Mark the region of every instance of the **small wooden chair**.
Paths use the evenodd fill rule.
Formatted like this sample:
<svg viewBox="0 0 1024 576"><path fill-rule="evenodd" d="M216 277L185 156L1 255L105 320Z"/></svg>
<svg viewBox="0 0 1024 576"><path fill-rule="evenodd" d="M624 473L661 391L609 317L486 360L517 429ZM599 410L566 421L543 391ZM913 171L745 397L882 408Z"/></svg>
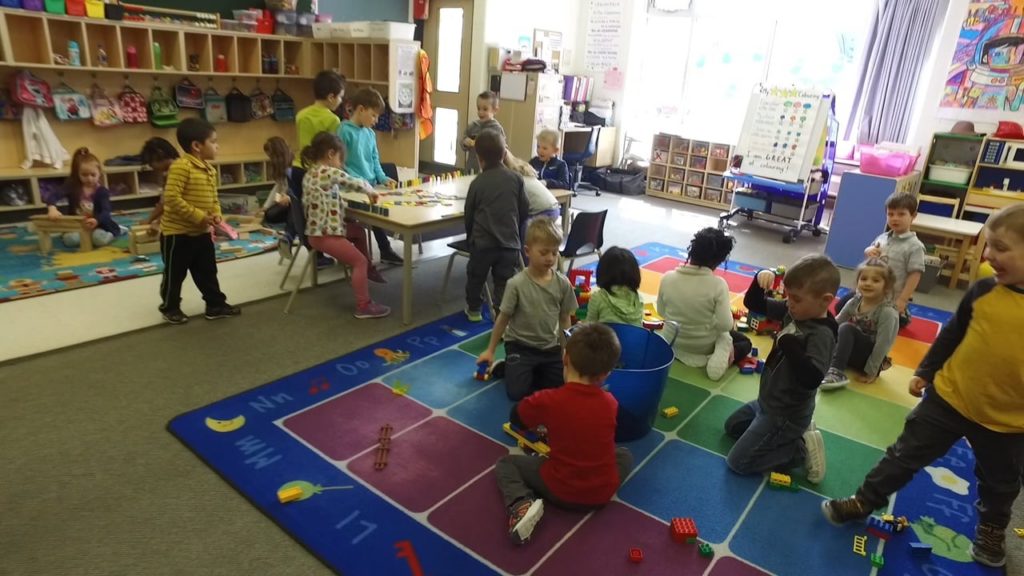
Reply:
<svg viewBox="0 0 1024 576"><path fill-rule="evenodd" d="M79 252L93 251L92 231L86 228L85 223L86 218L80 215L72 216L62 216L56 219L51 219L45 215L32 215L30 220L37 233L41 254L48 254L52 249L52 243L51 234L60 234L72 232L78 232L80 236Z"/></svg>

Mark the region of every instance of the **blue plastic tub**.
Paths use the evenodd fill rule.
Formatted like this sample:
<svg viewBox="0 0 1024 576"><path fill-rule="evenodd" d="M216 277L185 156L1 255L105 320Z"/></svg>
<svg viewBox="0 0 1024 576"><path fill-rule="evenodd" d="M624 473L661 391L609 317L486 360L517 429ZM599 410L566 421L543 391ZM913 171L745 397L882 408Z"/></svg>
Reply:
<svg viewBox="0 0 1024 576"><path fill-rule="evenodd" d="M635 326L623 324L609 324L619 339L622 349L619 367L612 372L606 382L608 391L616 398L619 404L616 434L616 442L632 441L644 437L652 429L674 357L671 345L655 332Z"/></svg>

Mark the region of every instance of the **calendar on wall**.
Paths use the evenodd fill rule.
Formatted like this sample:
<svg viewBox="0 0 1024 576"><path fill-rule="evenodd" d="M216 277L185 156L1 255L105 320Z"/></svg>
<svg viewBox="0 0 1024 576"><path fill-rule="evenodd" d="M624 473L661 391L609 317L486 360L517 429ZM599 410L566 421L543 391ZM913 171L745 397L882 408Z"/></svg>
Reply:
<svg viewBox="0 0 1024 576"><path fill-rule="evenodd" d="M751 94L746 116L736 152L743 157L740 169L743 173L793 183L805 180L812 169L822 162L824 139L832 96L823 94L819 91L759 86Z"/></svg>

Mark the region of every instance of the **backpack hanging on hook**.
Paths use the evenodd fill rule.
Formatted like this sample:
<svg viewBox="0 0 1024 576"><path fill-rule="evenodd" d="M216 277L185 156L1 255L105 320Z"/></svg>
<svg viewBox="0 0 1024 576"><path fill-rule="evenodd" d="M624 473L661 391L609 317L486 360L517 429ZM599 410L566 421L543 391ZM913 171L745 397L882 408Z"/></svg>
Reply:
<svg viewBox="0 0 1024 576"><path fill-rule="evenodd" d="M179 107L195 109L205 109L204 92L187 78L183 78L175 87L175 100Z"/></svg>
<svg viewBox="0 0 1024 576"><path fill-rule="evenodd" d="M203 112L203 116L209 123L223 123L228 121L228 116L225 98L218 93L212 85L205 91L205 106Z"/></svg>
<svg viewBox="0 0 1024 576"><path fill-rule="evenodd" d="M121 118L124 123L133 124L147 123L149 120L146 100L144 96L126 83L122 91L118 96L118 103L121 113Z"/></svg>
<svg viewBox="0 0 1024 576"><path fill-rule="evenodd" d="M271 98L273 105L273 119L276 121L294 121L296 116L295 107L295 102L291 97L278 87L274 92Z"/></svg>

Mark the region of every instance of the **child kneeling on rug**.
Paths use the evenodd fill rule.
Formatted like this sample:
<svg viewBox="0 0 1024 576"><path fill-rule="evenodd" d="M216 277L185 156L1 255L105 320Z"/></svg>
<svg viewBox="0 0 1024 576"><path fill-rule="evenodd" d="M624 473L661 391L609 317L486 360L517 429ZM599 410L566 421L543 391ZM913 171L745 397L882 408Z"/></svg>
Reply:
<svg viewBox="0 0 1024 576"><path fill-rule="evenodd" d="M515 404L510 415L511 425L524 429L533 429L543 425L547 430L547 439L551 450L548 458L523 455L507 455L497 461L495 468L498 484L509 512L508 524L509 536L518 544L526 543L543 514L544 499L558 507L575 510L596 510L607 504L632 468L633 458L627 447L615 447L616 416L619 402L601 386L617 363L621 352L621 346L614 332L605 324L587 323L578 326L568 339L563 357L565 385L554 389L540 391Z"/></svg>
<svg viewBox="0 0 1024 576"><path fill-rule="evenodd" d="M1024 449L1024 366L1017 343L1009 339L1024 322L1024 205L1018 204L1006 207L990 216L986 224L988 243L984 253L996 273L994 278L981 279L967 291L950 321L943 328L909 382L909 394L923 398L907 417L902 433L867 477L853 497L822 502L823 514L834 524L865 520L873 511L886 506L890 495L900 490L923 468L944 455L965 436L976 456L978 526L969 552L976 562L998 568L1006 564L1005 531L1010 521L1013 502L1019 494Z"/></svg>
<svg viewBox="0 0 1024 576"><path fill-rule="evenodd" d="M785 272L784 282L788 296L787 300L768 299L766 292L774 282L774 271L759 270L745 296L744 303L751 314L763 314L769 320L782 321L782 327L765 362L757 398L736 410L725 422L725 434L737 440L727 456L728 466L737 474L755 474L806 466L807 480L816 485L825 477L825 456L823 438L812 422L816 393L831 359L836 340L836 322L828 311L840 284L840 273L826 256L809 255L801 258Z"/></svg>

